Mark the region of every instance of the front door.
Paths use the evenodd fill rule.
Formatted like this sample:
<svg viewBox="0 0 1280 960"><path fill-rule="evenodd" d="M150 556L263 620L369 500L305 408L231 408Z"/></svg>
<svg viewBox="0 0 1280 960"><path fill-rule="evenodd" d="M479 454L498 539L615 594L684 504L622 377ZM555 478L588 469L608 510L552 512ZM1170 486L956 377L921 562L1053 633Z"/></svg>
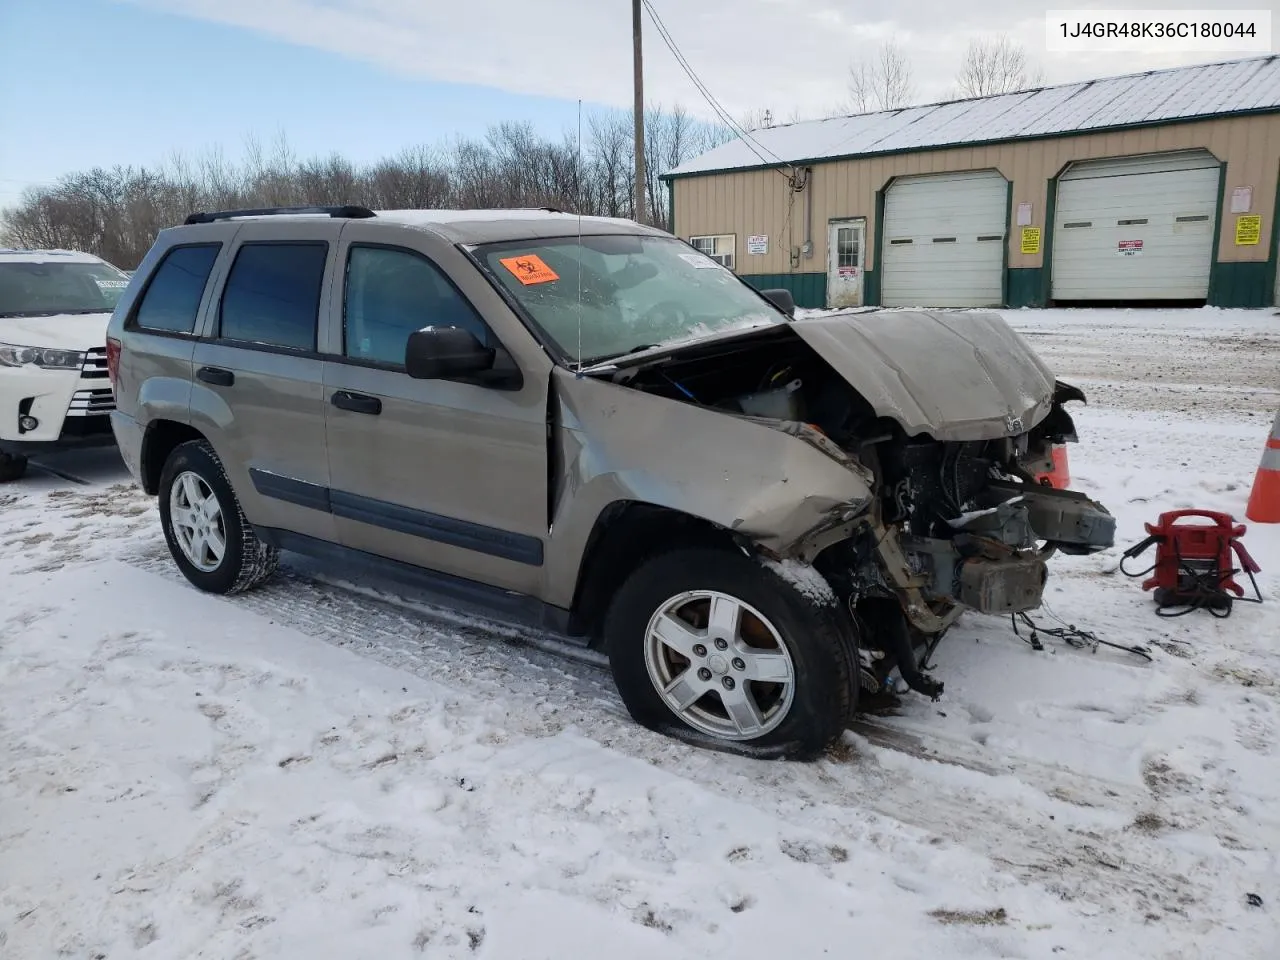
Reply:
<svg viewBox="0 0 1280 960"><path fill-rule="evenodd" d="M830 221L828 244L827 307L862 306L864 284L866 218Z"/></svg>
<svg viewBox="0 0 1280 960"><path fill-rule="evenodd" d="M404 352L410 332L430 325L467 327L489 346L502 346L463 293L438 266L429 239L402 246L385 245L386 235L357 222L346 225L340 246L342 341L324 367L324 391L332 509L341 542L347 547L527 594L538 594L547 525L547 375L527 370L520 389L502 389L452 381L411 379L403 368Z"/></svg>

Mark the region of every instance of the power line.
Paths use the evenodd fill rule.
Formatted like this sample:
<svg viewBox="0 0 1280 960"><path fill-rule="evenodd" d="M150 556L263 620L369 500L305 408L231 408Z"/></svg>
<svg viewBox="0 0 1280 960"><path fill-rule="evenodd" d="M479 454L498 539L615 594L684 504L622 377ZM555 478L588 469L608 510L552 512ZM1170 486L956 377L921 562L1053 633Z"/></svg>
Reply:
<svg viewBox="0 0 1280 960"><path fill-rule="evenodd" d="M652 22L666 45L679 65L721 121L764 163L770 163L759 151L763 150L779 163L786 163L749 135L745 129L734 120L727 110L714 96L706 85L698 76L679 48L662 19L653 6L650 0L642 0Z"/></svg>
<svg viewBox="0 0 1280 960"><path fill-rule="evenodd" d="M791 176L777 171L791 182L794 190L797 175L795 166L778 156L750 135L741 125L736 122L698 76L681 51L650 0L641 0L661 38L685 73L720 119L748 148L764 165L771 166L775 163L789 167L792 171ZM762 151L772 157L772 161L766 158Z"/></svg>

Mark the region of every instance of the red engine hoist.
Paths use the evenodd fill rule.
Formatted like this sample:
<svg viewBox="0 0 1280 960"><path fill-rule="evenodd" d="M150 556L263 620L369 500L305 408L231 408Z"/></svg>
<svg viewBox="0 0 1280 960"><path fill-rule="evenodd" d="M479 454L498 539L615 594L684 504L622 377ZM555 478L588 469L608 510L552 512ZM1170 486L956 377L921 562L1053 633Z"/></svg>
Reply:
<svg viewBox="0 0 1280 960"><path fill-rule="evenodd" d="M1218 618L1229 617L1234 601L1263 602L1254 574L1261 571L1240 540L1246 531L1246 525L1236 523L1232 516L1220 512L1186 509L1161 514L1157 524L1144 524L1149 536L1124 553L1119 567L1127 576L1138 577L1153 573L1142 585L1144 590L1153 590L1159 616L1182 616L1197 609L1205 609ZM1156 561L1151 568L1137 573L1126 570L1124 563L1143 553L1154 544L1156 548ZM1245 589L1235 581L1235 575L1241 572L1248 574L1255 597L1244 597ZM1207 519L1211 523L1179 523L1186 516Z"/></svg>

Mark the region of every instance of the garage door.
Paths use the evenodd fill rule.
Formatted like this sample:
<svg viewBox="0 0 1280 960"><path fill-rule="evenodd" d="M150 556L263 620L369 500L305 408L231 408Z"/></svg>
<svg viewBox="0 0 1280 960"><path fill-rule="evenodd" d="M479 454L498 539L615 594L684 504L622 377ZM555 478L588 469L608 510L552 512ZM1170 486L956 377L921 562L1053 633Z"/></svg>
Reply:
<svg viewBox="0 0 1280 960"><path fill-rule="evenodd" d="M1073 165L1059 178L1052 249L1051 296L1057 300L1098 300L1203 299L1207 298L1219 185L1219 163L1205 151L1084 162Z"/></svg>
<svg viewBox="0 0 1280 960"><path fill-rule="evenodd" d="M900 178L891 184L885 196L881 289L882 303L887 306L934 306L957 307L997 306L1001 305L1008 201L1008 182L994 170Z"/></svg>

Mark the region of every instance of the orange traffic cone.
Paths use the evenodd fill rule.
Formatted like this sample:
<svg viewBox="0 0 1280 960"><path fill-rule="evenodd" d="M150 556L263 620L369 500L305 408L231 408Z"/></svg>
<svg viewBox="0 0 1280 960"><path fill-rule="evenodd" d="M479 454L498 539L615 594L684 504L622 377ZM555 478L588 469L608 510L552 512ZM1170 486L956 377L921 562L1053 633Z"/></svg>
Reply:
<svg viewBox="0 0 1280 960"><path fill-rule="evenodd" d="M1278 413L1274 423L1257 472L1246 512L1247 519L1261 523L1280 523L1280 413Z"/></svg>
<svg viewBox="0 0 1280 960"><path fill-rule="evenodd" d="M1036 475L1037 483L1057 489L1068 489L1070 482L1069 466L1067 452L1064 444L1054 444L1051 451L1052 461L1052 470Z"/></svg>

